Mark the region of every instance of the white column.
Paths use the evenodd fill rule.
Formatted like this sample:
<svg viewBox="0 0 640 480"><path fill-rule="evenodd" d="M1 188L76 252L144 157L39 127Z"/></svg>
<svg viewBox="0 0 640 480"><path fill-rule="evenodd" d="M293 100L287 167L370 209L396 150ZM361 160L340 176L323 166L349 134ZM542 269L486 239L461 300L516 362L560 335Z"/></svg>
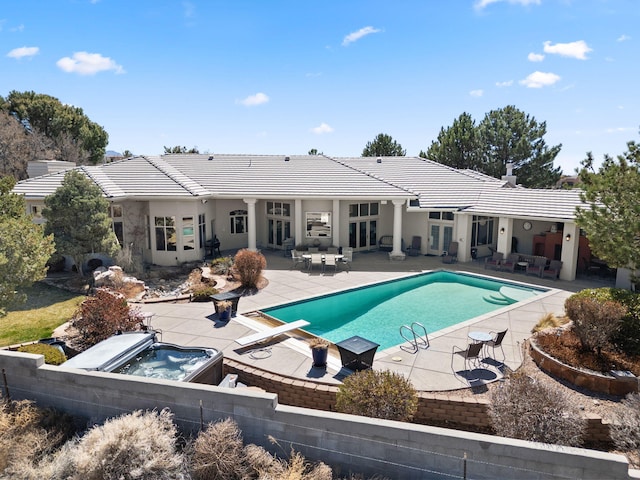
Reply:
<svg viewBox="0 0 640 480"><path fill-rule="evenodd" d="M458 214L454 216L455 221L454 228L454 238L457 238L459 243L458 252L458 262L468 262L471 258L471 241L472 215Z"/></svg>
<svg viewBox="0 0 640 480"><path fill-rule="evenodd" d="M505 258L511 253L512 244L513 220L512 218L499 217L498 222L497 249L497 251L503 253Z"/></svg>
<svg viewBox="0 0 640 480"><path fill-rule="evenodd" d="M302 199L295 199L294 214L294 232L296 244L303 244L305 239L303 231L303 222Z"/></svg>
<svg viewBox="0 0 640 480"><path fill-rule="evenodd" d="M332 245L339 247L340 245L340 201L335 199L333 201L333 210L332 217L333 215L332 224Z"/></svg>
<svg viewBox="0 0 640 480"><path fill-rule="evenodd" d="M580 228L574 223L565 222L564 225L561 255L562 267L560 273L559 278L563 280L571 281L575 280L578 257L579 238Z"/></svg>
<svg viewBox="0 0 640 480"><path fill-rule="evenodd" d="M393 248L389 255L392 257L403 258L405 255L401 248L402 244L402 208L405 203L405 200L393 200L394 209L393 226Z"/></svg>
<svg viewBox="0 0 640 480"><path fill-rule="evenodd" d="M242 199L247 204L248 218L248 223L247 227L248 233L248 249L253 251L257 251L256 236L256 213L255 206L258 199L252 198L248 199Z"/></svg>

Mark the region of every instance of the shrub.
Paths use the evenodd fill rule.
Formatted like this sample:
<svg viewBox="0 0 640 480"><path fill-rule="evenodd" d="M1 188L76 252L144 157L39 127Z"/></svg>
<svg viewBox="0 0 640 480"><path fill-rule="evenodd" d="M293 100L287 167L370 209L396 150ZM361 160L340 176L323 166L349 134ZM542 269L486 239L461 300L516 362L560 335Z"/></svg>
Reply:
<svg viewBox="0 0 640 480"><path fill-rule="evenodd" d="M99 288L94 296L86 298L80 306L74 317L73 326L77 329L80 341L85 346L91 346L111 336L119 331L129 331L137 329L141 318L136 309L130 309L124 297Z"/></svg>
<svg viewBox="0 0 640 480"><path fill-rule="evenodd" d="M219 257L211 261L211 265L210 267L213 273L219 275L227 275L232 266L234 261L232 257Z"/></svg>
<svg viewBox="0 0 640 480"><path fill-rule="evenodd" d="M367 369L348 376L340 386L337 394L336 403L337 410L343 413L347 413L385 419L405 421L411 420L417 411L418 401L417 393L408 379L397 373L388 370L382 371Z"/></svg>
<svg viewBox="0 0 640 480"><path fill-rule="evenodd" d="M56 347L51 345L40 343L35 343L18 347L18 351L28 353L39 354L43 355L46 364L55 365L59 365L66 361L66 355Z"/></svg>
<svg viewBox="0 0 640 480"><path fill-rule="evenodd" d="M35 479L48 478L56 478L52 476L47 477L43 476L43 471L37 464L74 434L75 428L71 417L50 409L43 409L36 407L32 401L23 400L4 403L0 404L0 470L3 478L31 478Z"/></svg>
<svg viewBox="0 0 640 480"><path fill-rule="evenodd" d="M191 291L191 302L204 302L211 301L211 296L217 294L219 291L215 288L210 286L204 285L199 285L192 288Z"/></svg>
<svg viewBox="0 0 640 480"><path fill-rule="evenodd" d="M594 351L601 356L601 350L609 344L613 334L620 328L621 322L623 317L626 313L626 308L617 302L610 300L601 301L596 299L571 296L565 302L565 310L568 316L573 322L573 329L580 341L584 349Z"/></svg>
<svg viewBox="0 0 640 480"><path fill-rule="evenodd" d="M256 288L263 269L266 268L266 259L261 253L242 248L236 255L234 261L234 267L240 277L240 280L243 287L252 289Z"/></svg>
<svg viewBox="0 0 640 480"><path fill-rule="evenodd" d="M249 469L243 459L243 441L241 433L236 423L231 419L226 419L215 423L209 423L204 430L200 431L191 448L191 475L194 480L237 479L246 478Z"/></svg>
<svg viewBox="0 0 640 480"><path fill-rule="evenodd" d="M70 466L74 472L71 478L87 480L100 479L136 479L143 480L184 478L184 464L182 455L176 452L177 429L174 423L172 414L167 409L160 411L139 411L106 421L103 425L94 427L81 438L76 440L63 452L67 458L67 466L62 462L61 468L68 470ZM54 478L63 478L61 475Z"/></svg>
<svg viewBox="0 0 640 480"><path fill-rule="evenodd" d="M504 382L490 392L489 416L497 435L531 441L571 446L578 446L582 444L586 424L585 420L581 417L579 409L570 403L563 391L556 387L539 382L519 372L515 372L505 378Z"/></svg>
<svg viewBox="0 0 640 480"><path fill-rule="evenodd" d="M616 447L621 451L630 453L636 457L636 459L640 459L640 394L633 393L626 396L618 407L614 413L614 422L610 424L610 435Z"/></svg>
<svg viewBox="0 0 640 480"><path fill-rule="evenodd" d="M629 355L640 355L640 296L636 293L623 289L615 288L599 288L597 289L585 289L575 294L571 297L591 298L602 302L607 301L615 301L626 307L627 313L623 318L619 330L613 334L611 341L619 350Z"/></svg>

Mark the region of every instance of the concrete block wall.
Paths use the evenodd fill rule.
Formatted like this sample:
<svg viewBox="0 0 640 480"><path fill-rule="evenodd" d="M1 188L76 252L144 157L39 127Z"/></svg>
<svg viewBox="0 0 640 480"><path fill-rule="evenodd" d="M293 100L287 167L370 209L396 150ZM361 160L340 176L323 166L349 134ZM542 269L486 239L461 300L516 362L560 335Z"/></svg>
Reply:
<svg viewBox="0 0 640 480"><path fill-rule="evenodd" d="M321 460L331 465L339 476L355 472L369 476L381 473L391 478L416 479L462 476L465 467L469 478L523 478L552 479L556 478L613 479L629 478L628 463L623 456L575 448L551 446L442 428L354 416L279 404L276 394L242 388L230 389L215 386L158 380L98 372L87 372L45 365L42 356L0 350L0 366L7 381L0 386L5 397L8 391L13 399L33 399L39 404L89 418L93 422L101 422L108 418L138 409L171 409L177 424L187 432L197 431L201 424L229 417L238 423L245 440L282 454L282 449L294 448L310 460ZM268 435L276 439L280 447L274 447L268 440Z"/></svg>

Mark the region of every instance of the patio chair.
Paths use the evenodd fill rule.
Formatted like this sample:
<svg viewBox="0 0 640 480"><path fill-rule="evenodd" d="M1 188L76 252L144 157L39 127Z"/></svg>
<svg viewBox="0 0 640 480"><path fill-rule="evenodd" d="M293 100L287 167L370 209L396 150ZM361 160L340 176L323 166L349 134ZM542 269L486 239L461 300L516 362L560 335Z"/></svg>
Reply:
<svg viewBox="0 0 640 480"><path fill-rule="evenodd" d="M447 253L442 258L442 262L444 263L451 264L456 262L457 260L458 248L458 242L452 241L449 245Z"/></svg>
<svg viewBox="0 0 640 480"><path fill-rule="evenodd" d="M464 358L465 364L465 370L470 371L480 366L480 354L484 345L481 341L476 343L470 343L466 349L462 349L454 345L452 349L452 369L455 371L453 367L453 358L458 355Z"/></svg>
<svg viewBox="0 0 640 480"><path fill-rule="evenodd" d="M517 264L519 260L520 256L518 253L511 253L504 262L501 262L499 266L499 270L503 271L507 271L514 272Z"/></svg>
<svg viewBox="0 0 640 480"><path fill-rule="evenodd" d="M495 355L495 351L498 347L502 350L503 359L501 363L504 364L506 357L502 344L508 329L503 330L505 331L497 332L491 332L493 338L484 344L487 348L490 347L493 349L492 358L497 361Z"/></svg>
<svg viewBox="0 0 640 480"><path fill-rule="evenodd" d="M292 268L296 269L295 268L299 265L307 266L306 265L306 260L303 256L302 252L296 251L298 250L293 249L291 251L292 263L293 261Z"/></svg>
<svg viewBox="0 0 640 480"><path fill-rule="evenodd" d="M347 270L350 270L352 262L353 254L353 248L351 247L343 247L342 251L343 257L341 260L341 264L345 266L346 266Z"/></svg>
<svg viewBox="0 0 640 480"><path fill-rule="evenodd" d="M547 257L536 257L533 264L529 264L526 268L525 274L535 275L541 278L547 262Z"/></svg>
<svg viewBox="0 0 640 480"><path fill-rule="evenodd" d="M309 264L309 269L310 273L312 271L314 266L318 265L323 268L323 265L322 254L318 253L313 253L312 252L311 257Z"/></svg>
<svg viewBox="0 0 640 480"><path fill-rule="evenodd" d="M319 251L319 247L308 247L308 252L311 253L318 253Z"/></svg>
<svg viewBox="0 0 640 480"><path fill-rule="evenodd" d="M334 270L334 274L337 270L337 266L336 259L334 254L326 254L324 258L323 271L323 272L326 271L327 266L328 267L333 267Z"/></svg>
<svg viewBox="0 0 640 480"><path fill-rule="evenodd" d="M411 245L407 248L405 253L409 256L419 256L420 254L422 241L421 236L413 236Z"/></svg>
<svg viewBox="0 0 640 480"><path fill-rule="evenodd" d="M339 249L336 247L335 247L332 246L327 248L327 253L330 254L338 254Z"/></svg>
<svg viewBox="0 0 640 480"><path fill-rule="evenodd" d="M485 258L484 268L486 269L489 268L495 270L499 268L500 264L503 259L503 254L497 251L493 253L491 257L489 257Z"/></svg>
<svg viewBox="0 0 640 480"><path fill-rule="evenodd" d="M562 261L556 260L551 260L549 266L543 270L542 274L543 278L551 278L555 280L559 278L559 274L562 267Z"/></svg>

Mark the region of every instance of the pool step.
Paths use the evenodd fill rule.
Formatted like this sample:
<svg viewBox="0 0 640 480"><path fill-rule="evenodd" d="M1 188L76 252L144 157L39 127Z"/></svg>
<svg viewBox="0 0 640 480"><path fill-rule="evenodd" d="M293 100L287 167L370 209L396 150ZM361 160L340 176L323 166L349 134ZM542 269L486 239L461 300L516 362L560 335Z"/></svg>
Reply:
<svg viewBox="0 0 640 480"><path fill-rule="evenodd" d="M489 303L500 305L509 305L513 303L514 303L513 300L503 296L489 295L484 297L484 300L488 302Z"/></svg>

